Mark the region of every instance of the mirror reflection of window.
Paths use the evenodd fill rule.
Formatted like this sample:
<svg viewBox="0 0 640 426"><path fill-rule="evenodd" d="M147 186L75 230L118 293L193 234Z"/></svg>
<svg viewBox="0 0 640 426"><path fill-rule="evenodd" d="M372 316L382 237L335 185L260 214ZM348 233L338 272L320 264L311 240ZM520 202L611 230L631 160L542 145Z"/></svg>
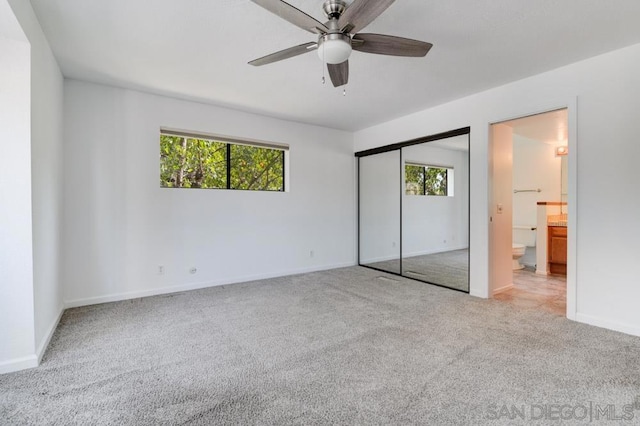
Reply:
<svg viewBox="0 0 640 426"><path fill-rule="evenodd" d="M405 166L405 191L406 195L448 196L453 196L453 178L454 168L426 165L412 164L407 162Z"/></svg>

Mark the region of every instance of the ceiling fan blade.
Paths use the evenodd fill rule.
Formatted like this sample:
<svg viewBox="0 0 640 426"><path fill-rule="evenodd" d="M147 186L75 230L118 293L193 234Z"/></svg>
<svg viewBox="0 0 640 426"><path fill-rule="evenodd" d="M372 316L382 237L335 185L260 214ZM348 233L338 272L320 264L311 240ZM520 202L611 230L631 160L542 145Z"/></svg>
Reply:
<svg viewBox="0 0 640 426"><path fill-rule="evenodd" d="M389 7L395 0L355 0L345 11L340 17L338 23L339 28L344 30L349 33L356 33L368 25Z"/></svg>
<svg viewBox="0 0 640 426"><path fill-rule="evenodd" d="M315 42L310 42L279 51L263 57L254 60L248 63L251 65L260 66L279 61L300 55L317 49L319 45Z"/></svg>
<svg viewBox="0 0 640 426"><path fill-rule="evenodd" d="M332 82L335 88L344 85L348 83L349 73L349 65L348 60L339 64L327 64L328 71Z"/></svg>
<svg viewBox="0 0 640 426"><path fill-rule="evenodd" d="M329 31L325 25L298 9L284 1L278 0L251 0L252 2L277 15L283 19L307 31L314 33L321 33Z"/></svg>
<svg viewBox="0 0 640 426"><path fill-rule="evenodd" d="M421 57L425 56L433 46L431 43L416 40L393 36L377 34L356 34L352 40L352 48L362 52L386 55L412 57Z"/></svg>

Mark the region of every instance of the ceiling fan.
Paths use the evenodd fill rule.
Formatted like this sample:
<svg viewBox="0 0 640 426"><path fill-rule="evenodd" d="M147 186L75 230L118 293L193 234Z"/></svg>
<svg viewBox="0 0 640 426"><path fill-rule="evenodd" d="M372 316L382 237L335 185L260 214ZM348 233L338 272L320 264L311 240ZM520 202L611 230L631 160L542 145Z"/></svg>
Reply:
<svg viewBox="0 0 640 426"><path fill-rule="evenodd" d="M368 33L362 34L357 32L368 25L390 6L396 0L354 0L349 6L344 0L326 0L322 6L328 21L324 24L284 1L278 0L251 0L251 1L291 23L305 30L319 35L317 42L311 42L292 47L249 62L252 66L260 66L297 56L315 50L322 61L326 64L333 86L338 87L348 83L349 71L348 58L353 50L384 55L413 57L424 57L432 47L431 43L394 36Z"/></svg>

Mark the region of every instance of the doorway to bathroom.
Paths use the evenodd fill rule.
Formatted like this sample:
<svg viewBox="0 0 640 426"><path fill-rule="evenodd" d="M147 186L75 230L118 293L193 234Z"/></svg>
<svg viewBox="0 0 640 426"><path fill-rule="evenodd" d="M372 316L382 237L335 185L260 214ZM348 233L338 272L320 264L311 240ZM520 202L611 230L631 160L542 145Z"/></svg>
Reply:
<svg viewBox="0 0 640 426"><path fill-rule="evenodd" d="M567 233L568 219L569 120L568 107L490 124L490 190L491 200L490 223L490 293L494 299L510 303L519 308L542 310L563 316L567 315L567 266L569 262Z"/></svg>

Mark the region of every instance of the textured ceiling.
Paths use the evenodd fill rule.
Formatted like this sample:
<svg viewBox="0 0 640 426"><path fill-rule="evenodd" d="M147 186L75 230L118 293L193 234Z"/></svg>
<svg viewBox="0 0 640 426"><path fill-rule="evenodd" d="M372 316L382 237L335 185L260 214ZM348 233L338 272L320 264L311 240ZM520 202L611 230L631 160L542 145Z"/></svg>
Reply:
<svg viewBox="0 0 640 426"><path fill-rule="evenodd" d="M30 0L65 76L175 96L301 122L348 130L356 130L602 53L640 42L640 0L466 0L446 1L398 0L364 31L419 39L435 44L426 58L398 58L354 52L350 60L350 80L344 97L341 90L320 82L323 72L320 60L312 53L261 67L247 66L248 61L291 46L314 40L314 36L269 13L248 0L164 0L144 1ZM290 0L292 4L324 22L321 10L322 0Z"/></svg>

